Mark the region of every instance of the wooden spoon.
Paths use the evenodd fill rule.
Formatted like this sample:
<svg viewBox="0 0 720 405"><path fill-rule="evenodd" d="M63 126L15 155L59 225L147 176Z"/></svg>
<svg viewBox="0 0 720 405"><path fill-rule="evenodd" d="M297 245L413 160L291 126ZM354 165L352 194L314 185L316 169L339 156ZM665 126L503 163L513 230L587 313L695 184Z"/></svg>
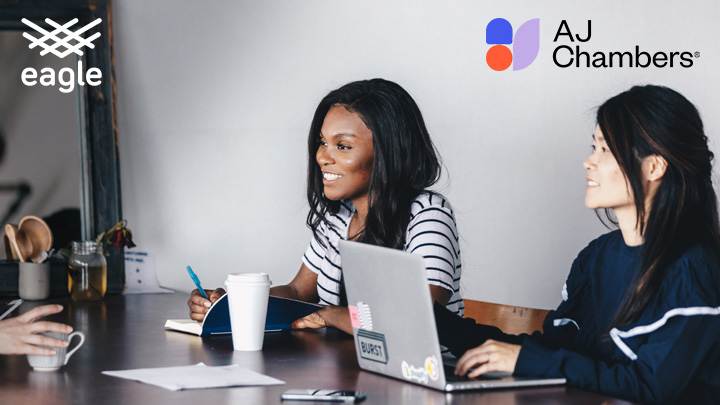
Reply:
<svg viewBox="0 0 720 405"><path fill-rule="evenodd" d="M13 256L18 258L19 262L25 262L25 259L18 245L16 236L17 230L17 226L10 224L6 224L5 228L7 237L10 243L11 248L13 251Z"/></svg>
<svg viewBox="0 0 720 405"><path fill-rule="evenodd" d="M17 228L15 235L16 243L19 249L20 254L21 254L25 261L29 262L33 254L33 242L25 231L21 228Z"/></svg>

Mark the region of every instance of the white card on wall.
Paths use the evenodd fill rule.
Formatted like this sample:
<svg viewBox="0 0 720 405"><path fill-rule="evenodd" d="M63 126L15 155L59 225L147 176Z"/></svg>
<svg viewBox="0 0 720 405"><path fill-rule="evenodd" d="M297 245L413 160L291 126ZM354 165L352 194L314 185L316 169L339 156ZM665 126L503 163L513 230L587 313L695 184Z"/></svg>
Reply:
<svg viewBox="0 0 720 405"><path fill-rule="evenodd" d="M125 294L160 293L171 293L172 291L160 287L157 281L156 274L156 261L155 257L152 253L135 250L131 250L125 249L125 267L126 283Z"/></svg>

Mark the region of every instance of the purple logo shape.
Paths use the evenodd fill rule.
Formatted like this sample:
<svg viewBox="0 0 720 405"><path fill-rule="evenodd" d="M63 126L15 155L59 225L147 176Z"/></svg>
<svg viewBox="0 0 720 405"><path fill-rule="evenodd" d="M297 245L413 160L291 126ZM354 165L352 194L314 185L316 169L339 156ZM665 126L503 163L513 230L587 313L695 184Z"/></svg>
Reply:
<svg viewBox="0 0 720 405"><path fill-rule="evenodd" d="M513 71L521 70L529 66L536 58L539 52L539 31L540 23L538 18L526 22L519 27L514 36L513 52L514 56Z"/></svg>

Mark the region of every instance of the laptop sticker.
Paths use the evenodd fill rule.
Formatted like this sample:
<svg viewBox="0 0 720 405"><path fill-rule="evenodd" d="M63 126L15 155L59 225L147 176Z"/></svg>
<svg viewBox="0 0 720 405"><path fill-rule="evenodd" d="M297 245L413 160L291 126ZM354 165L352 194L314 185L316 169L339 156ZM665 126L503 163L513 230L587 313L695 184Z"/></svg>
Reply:
<svg viewBox="0 0 720 405"><path fill-rule="evenodd" d="M357 331L356 340L357 347L360 351L360 356L365 359L385 364L387 364L388 360L387 346L386 344L385 335L361 329Z"/></svg>
<svg viewBox="0 0 720 405"><path fill-rule="evenodd" d="M360 324L360 328L365 330L372 331L373 329L373 325L370 307L366 304L362 302L357 302L357 310Z"/></svg>
<svg viewBox="0 0 720 405"><path fill-rule="evenodd" d="M409 380L414 380L420 383L427 384L429 379L435 381L439 378L438 359L434 356L425 358L424 367L415 367L409 364L405 360L401 364L403 377Z"/></svg>
<svg viewBox="0 0 720 405"><path fill-rule="evenodd" d="M427 372L424 368L420 367L415 367L408 364L405 360L401 364L403 377L409 380L414 380L420 383L426 384L428 381L428 376Z"/></svg>
<svg viewBox="0 0 720 405"><path fill-rule="evenodd" d="M438 362L435 356L430 356L426 358L425 363L425 368L431 380L435 381L439 378L438 363Z"/></svg>
<svg viewBox="0 0 720 405"><path fill-rule="evenodd" d="M350 316L351 322L352 327L356 329L360 329L361 325L359 319L358 311L356 306L350 305L349 304L348 308Z"/></svg>

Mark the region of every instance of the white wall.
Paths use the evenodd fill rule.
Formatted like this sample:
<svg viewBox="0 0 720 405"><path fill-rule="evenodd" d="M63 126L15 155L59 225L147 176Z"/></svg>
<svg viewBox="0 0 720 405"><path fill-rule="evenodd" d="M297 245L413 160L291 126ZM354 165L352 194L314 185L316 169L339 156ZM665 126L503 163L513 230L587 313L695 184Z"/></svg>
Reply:
<svg viewBox="0 0 720 405"><path fill-rule="evenodd" d="M142 2L118 1L113 5L122 181L123 209L140 247L157 254L160 284L188 292L193 286L184 269L190 263L207 286L220 286L228 271L266 271L277 285L289 281L300 266L300 258L311 236L305 225L305 141L314 107L328 91L353 80L381 77L398 82L416 98L447 168L439 188L454 205L462 240L465 297L533 307L554 307L559 301L561 287L575 255L591 240L605 231L593 212L583 207L585 176L581 164L589 152L595 106L633 84L654 83L675 87L700 107L713 148L718 154L720 87L717 70L720 61L717 23L720 11L717 1L605 1L579 2L569 0L493 2L475 0L446 2L434 1L199 1L155 0ZM552 63L553 38L562 18L584 37L588 19L592 20L592 40L580 46L588 51L633 51L636 44L646 52L700 51L693 68L664 68L560 69ZM541 49L537 59L527 70L494 72L485 65L485 26L494 17L505 17L516 27L533 17L541 20Z"/></svg>

